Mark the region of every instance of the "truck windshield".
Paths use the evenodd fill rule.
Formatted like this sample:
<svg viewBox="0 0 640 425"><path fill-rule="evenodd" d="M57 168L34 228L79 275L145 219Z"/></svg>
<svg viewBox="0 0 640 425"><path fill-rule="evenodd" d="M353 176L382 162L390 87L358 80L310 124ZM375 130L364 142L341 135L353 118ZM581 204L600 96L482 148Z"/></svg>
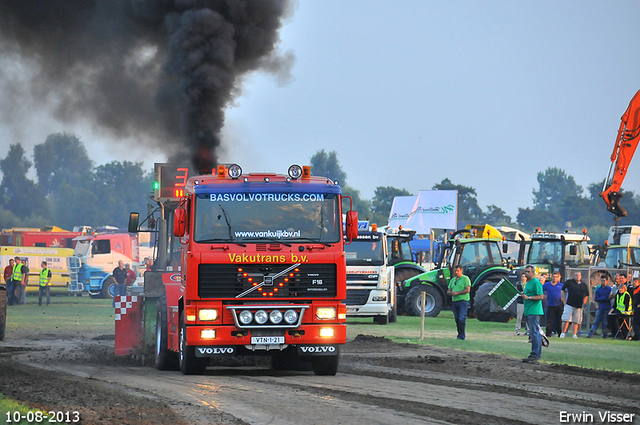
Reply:
<svg viewBox="0 0 640 425"><path fill-rule="evenodd" d="M562 259L562 242L558 240L554 240L552 241L533 241L529 250L529 256L528 263L533 264L550 264L560 266Z"/></svg>
<svg viewBox="0 0 640 425"><path fill-rule="evenodd" d="M355 240L351 243L345 246L345 256L347 265L371 265L380 266L384 264L384 255L382 241L378 240Z"/></svg>
<svg viewBox="0 0 640 425"><path fill-rule="evenodd" d="M199 243L232 242L259 242L263 241L277 243L313 242L336 243L340 241L341 233L341 223L338 198L337 194L315 193L242 193L208 194L196 194L194 226L194 241Z"/></svg>
<svg viewBox="0 0 640 425"><path fill-rule="evenodd" d="M90 246L90 241L88 240L78 240L74 250L74 256L80 257L84 257L88 255Z"/></svg>

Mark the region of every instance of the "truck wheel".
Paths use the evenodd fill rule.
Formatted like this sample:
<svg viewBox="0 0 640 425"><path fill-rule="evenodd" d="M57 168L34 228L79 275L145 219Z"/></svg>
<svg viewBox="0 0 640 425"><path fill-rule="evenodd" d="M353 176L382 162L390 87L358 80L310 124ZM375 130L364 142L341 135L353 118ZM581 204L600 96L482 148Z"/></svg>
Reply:
<svg viewBox="0 0 640 425"><path fill-rule="evenodd" d="M113 299L114 297L115 286L117 282L113 276L108 276L103 283L103 284L102 288L100 292L100 297L106 299Z"/></svg>
<svg viewBox="0 0 640 425"><path fill-rule="evenodd" d="M384 315L374 316L373 321L374 323L382 325L385 325L389 323L389 315L388 314Z"/></svg>
<svg viewBox="0 0 640 425"><path fill-rule="evenodd" d="M481 285L476 292L474 298L474 311L476 316L479 321L501 322L505 323L509 321L512 316L511 311L505 311L487 294L496 286L497 282L488 282ZM516 309L516 303L514 302L510 308Z"/></svg>
<svg viewBox="0 0 640 425"><path fill-rule="evenodd" d="M168 349L168 335L167 308L166 297L163 296L158 302L158 308L156 324L156 340L155 365L158 370L178 370L178 359L176 353Z"/></svg>
<svg viewBox="0 0 640 425"><path fill-rule="evenodd" d="M396 301L393 305L388 315L388 319L389 323L396 323L397 321L397 311L398 313L397 306L397 299Z"/></svg>
<svg viewBox="0 0 640 425"><path fill-rule="evenodd" d="M195 347L186 345L186 325L184 324L184 320L181 316L180 323L179 346L179 367L183 375L201 375L204 373L206 366L206 359L197 358L195 355Z"/></svg>
<svg viewBox="0 0 640 425"><path fill-rule="evenodd" d="M314 357L312 361L313 369L315 375L325 375L333 376L337 373L339 364L340 352L340 347L336 347L337 351L337 354L333 356L322 356Z"/></svg>
<svg viewBox="0 0 640 425"><path fill-rule="evenodd" d="M425 291L425 317L436 317L443 308L443 300L438 290L430 285L426 284L420 284L410 289L405 298L405 309L409 315L416 316L420 316L422 307L421 304L421 294Z"/></svg>

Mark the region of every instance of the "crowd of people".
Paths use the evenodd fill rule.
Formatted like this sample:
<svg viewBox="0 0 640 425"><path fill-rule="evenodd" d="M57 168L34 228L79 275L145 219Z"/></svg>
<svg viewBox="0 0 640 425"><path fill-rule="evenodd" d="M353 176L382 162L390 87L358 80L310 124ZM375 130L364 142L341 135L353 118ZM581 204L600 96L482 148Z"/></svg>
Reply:
<svg viewBox="0 0 640 425"><path fill-rule="evenodd" d="M583 308L588 302L590 293L589 284L582 281L582 272L577 272L563 283L560 272L553 272L551 281L547 281L548 277L545 273L536 277L533 266L526 266L521 280L516 287L522 295L518 305L515 329L516 335L520 335L523 316L526 320L527 334L531 338L532 350L525 362L533 362L540 359L541 351L539 319L545 317L546 321L546 336L564 338L572 331L572 338L578 339L583 318ZM603 338L616 338L627 339L640 340L640 279L624 273L617 274L611 286L612 277L607 271L598 274L600 283L593 290L594 300L597 305L594 322L586 337L600 336L597 331L601 326ZM634 320L635 315L638 319Z"/></svg>

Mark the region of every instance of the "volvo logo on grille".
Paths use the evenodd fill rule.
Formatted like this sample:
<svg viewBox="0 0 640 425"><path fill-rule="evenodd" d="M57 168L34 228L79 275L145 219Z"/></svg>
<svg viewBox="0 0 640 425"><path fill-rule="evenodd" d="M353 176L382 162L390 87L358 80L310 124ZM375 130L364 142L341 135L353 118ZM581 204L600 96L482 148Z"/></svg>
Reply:
<svg viewBox="0 0 640 425"><path fill-rule="evenodd" d="M337 355L337 348L334 346L323 346L317 345L319 346L298 346L299 354L303 354L310 355L308 354L317 355Z"/></svg>
<svg viewBox="0 0 640 425"><path fill-rule="evenodd" d="M230 355L235 354L235 347L197 347L196 353L196 357L206 357L216 355Z"/></svg>

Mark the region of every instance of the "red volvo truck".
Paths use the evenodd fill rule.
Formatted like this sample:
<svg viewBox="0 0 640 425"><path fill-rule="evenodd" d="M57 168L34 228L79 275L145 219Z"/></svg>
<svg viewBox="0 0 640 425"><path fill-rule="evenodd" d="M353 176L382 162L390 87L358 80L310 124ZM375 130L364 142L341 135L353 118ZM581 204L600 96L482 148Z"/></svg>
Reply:
<svg viewBox="0 0 640 425"><path fill-rule="evenodd" d="M251 355L270 355L274 369L294 369L310 365L317 375L335 375L338 368L341 346L346 341L346 273L344 244L357 237L357 214L349 205L343 225L343 197L339 185L328 178L311 176L309 167L291 166L287 174L259 173L244 174L238 165L218 166L212 174L188 177L186 169L156 164L156 195L159 218L147 218L158 233L158 270L145 273L144 293L116 300L116 354L136 354L155 345L155 365L160 369L179 369L185 374L202 374L213 357ZM132 212L129 231L140 229L139 214Z"/></svg>

